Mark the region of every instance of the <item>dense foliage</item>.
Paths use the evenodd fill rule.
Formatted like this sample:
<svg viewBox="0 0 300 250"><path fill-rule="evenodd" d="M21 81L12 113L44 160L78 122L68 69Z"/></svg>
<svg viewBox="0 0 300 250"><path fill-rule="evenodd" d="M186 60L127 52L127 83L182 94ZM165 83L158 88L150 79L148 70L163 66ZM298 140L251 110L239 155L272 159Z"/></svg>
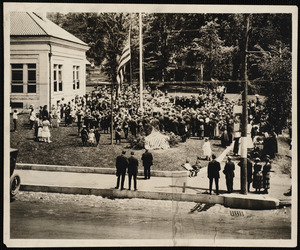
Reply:
<svg viewBox="0 0 300 250"><path fill-rule="evenodd" d="M216 81L223 82L236 91L241 91L245 69L246 14L201 14L191 13L187 14L173 13L150 13L142 14L143 24L143 68L145 82L154 81L164 82L173 81ZM247 71L250 93L265 94L267 102L267 110L270 123L277 124L281 129L284 125L286 118L290 116L291 110L291 55L292 27L290 14L251 14L248 44L248 64ZM88 44L90 48L87 54L88 58L101 66L102 71L106 74L107 80L115 82L119 58L130 29L131 37L131 64L133 80L138 82L139 76L139 15L134 13L69 13L64 15L59 13L48 13L48 17L53 21ZM129 66L127 66L125 78L129 82Z"/></svg>

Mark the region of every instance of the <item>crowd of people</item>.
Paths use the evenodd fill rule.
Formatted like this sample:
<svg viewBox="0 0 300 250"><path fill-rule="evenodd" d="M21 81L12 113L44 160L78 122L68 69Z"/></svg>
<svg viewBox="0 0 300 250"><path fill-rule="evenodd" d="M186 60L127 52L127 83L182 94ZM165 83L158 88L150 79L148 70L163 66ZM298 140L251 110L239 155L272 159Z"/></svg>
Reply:
<svg viewBox="0 0 300 250"><path fill-rule="evenodd" d="M223 148L234 142L233 154L237 157L240 153L241 124L239 114L234 113L234 106L241 106L241 99L235 100L230 100L225 97L223 88L212 89L208 88L201 89L197 95L187 96L169 96L167 92L154 88L146 87L143 96L143 110L140 109L139 90L134 86L123 86L120 95L114 98L113 109L111 105L111 97L110 88L103 86L89 94L78 96L66 103L63 98L50 108L49 113L46 105L39 108L38 113L33 105L30 108L29 120L30 124L30 129L34 130L36 141L51 142L50 128L76 125L78 134L81 138L83 146L92 145L96 146L100 144L101 133L111 133L111 117L113 117L113 125L116 143L121 143L122 138L127 140L129 136L148 135L152 127L161 132L173 133L181 137L183 142L192 137L196 137L203 141L203 155L206 160L210 161L213 156L209 139L219 139ZM278 153L277 136L274 130L267 122L263 104L257 95L255 100L248 101L248 128L247 143L250 150L250 159L270 160ZM254 181L256 190L257 183L255 177L260 171L255 164L254 171L247 179ZM225 171L228 182L228 191L232 191L231 183L227 169L233 167L226 167ZM14 117L15 130L16 128L17 113ZM199 167L193 169L196 175Z"/></svg>
<svg viewBox="0 0 300 250"><path fill-rule="evenodd" d="M62 123L66 126L70 126L75 123L78 129L78 135L81 135L83 146L90 142L94 145L98 145L100 132L110 133L111 125L111 112L113 112L113 128L115 132L115 137L116 143L120 143L122 138L127 139L129 135L136 137L138 135L148 135L152 127L161 132L173 133L181 137L183 142L190 137L197 137L200 139L220 139L223 147L230 145L235 138L240 138L236 134L235 124L238 116L233 113L233 109L235 105L239 105L241 101L233 101L225 98L224 93L216 89L204 88L200 90L198 95L194 95L187 97L181 96L169 97L168 93L157 89L146 88L144 94L143 111L139 106L139 91L133 86L124 86L119 96L115 99L113 109L111 109L111 97L110 88L103 86L97 90L83 96L77 96L69 102L65 102L63 98L50 108L49 114L46 106L40 108L39 112L36 113L34 107L30 107L30 126L37 131L35 135L37 139L44 138L39 132L39 128L45 127L45 134L49 135L47 127L59 127ZM263 112L263 106L258 98L249 102L248 109L250 125L248 132L255 144L260 145L261 141L267 141L267 144L272 144L276 154L276 148L273 144L275 134L274 130L269 128ZM265 152L273 158L274 152ZM44 120L48 120L50 124L43 124ZM265 139L266 136L273 139Z"/></svg>
<svg viewBox="0 0 300 250"><path fill-rule="evenodd" d="M265 157L265 161L264 165L259 158L254 159L254 165L250 159L250 156L248 156L247 161L247 191L250 192L251 182L254 189L255 189L255 193L261 193L268 194L268 190L270 189L270 172L273 172L271 165L270 157L268 155ZM219 183L221 167L220 163L216 159L215 153L212 156L212 161L208 162L207 176L209 180L209 194L212 194L212 190L213 180L215 183L215 187L216 187L215 191L218 196L219 192ZM235 175L235 164L232 160L231 156L228 156L223 171L222 171L225 176L226 181L227 193L233 193L233 183ZM237 164L242 168L242 160Z"/></svg>

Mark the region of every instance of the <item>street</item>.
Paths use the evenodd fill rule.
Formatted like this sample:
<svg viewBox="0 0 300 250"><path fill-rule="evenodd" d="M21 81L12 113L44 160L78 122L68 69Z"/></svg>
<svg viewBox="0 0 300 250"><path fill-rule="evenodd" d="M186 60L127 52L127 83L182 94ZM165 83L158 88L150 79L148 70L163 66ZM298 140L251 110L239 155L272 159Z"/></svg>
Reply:
<svg viewBox="0 0 300 250"><path fill-rule="evenodd" d="M96 196L74 195L35 192L20 192L14 201L10 203L11 218L10 229L11 239L174 239L203 239L207 240L224 239L291 239L291 207L272 210L252 210L232 209L219 205L198 204L190 202L183 202L139 199L108 199Z"/></svg>

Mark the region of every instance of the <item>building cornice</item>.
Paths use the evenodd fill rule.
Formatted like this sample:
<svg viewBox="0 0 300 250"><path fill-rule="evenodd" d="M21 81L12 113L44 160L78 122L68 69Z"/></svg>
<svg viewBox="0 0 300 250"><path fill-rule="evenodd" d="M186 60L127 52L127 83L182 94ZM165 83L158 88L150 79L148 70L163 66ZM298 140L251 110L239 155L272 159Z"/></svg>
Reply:
<svg viewBox="0 0 300 250"><path fill-rule="evenodd" d="M68 48L70 48L71 47L75 49L79 49L83 51L87 51L90 47L86 45L81 44L72 42L67 40L50 36L42 36L44 35L38 36L17 36L11 35L10 38L10 43L11 45L22 44L47 44L52 43L50 44Z"/></svg>

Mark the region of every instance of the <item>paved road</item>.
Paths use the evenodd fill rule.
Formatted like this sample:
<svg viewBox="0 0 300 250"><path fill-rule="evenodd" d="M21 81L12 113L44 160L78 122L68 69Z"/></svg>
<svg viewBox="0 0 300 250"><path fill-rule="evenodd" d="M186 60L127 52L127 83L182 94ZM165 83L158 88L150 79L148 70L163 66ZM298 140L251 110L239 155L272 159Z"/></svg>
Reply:
<svg viewBox="0 0 300 250"><path fill-rule="evenodd" d="M15 201L11 202L11 229L10 234L12 239L141 239L164 239L173 240L174 245L178 239L189 239L206 240L209 244L213 244L215 240L228 239L291 239L291 208L287 208L272 210L255 211L251 210L239 210L227 208L220 205L212 205L207 207L199 206L197 210L190 212L197 207L197 203L135 199L118 199L112 200L95 196L73 195L46 193L20 192Z"/></svg>

